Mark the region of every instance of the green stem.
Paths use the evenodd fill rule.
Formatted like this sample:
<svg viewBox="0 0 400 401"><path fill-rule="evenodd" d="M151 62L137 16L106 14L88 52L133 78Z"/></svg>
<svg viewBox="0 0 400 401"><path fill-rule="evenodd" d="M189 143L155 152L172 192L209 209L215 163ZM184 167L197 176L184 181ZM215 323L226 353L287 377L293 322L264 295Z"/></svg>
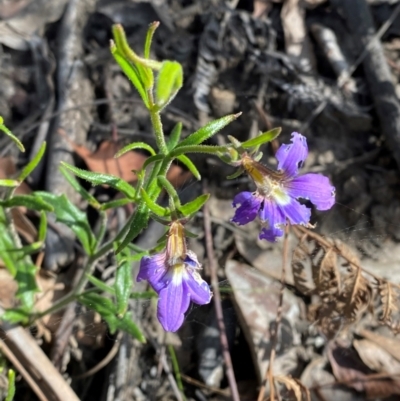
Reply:
<svg viewBox="0 0 400 401"><path fill-rule="evenodd" d="M151 121L154 131L156 141L158 148L161 153L161 154L166 155L168 154L168 149L165 140L161 119L160 113L157 109L157 105L152 105L149 110L150 114Z"/></svg>

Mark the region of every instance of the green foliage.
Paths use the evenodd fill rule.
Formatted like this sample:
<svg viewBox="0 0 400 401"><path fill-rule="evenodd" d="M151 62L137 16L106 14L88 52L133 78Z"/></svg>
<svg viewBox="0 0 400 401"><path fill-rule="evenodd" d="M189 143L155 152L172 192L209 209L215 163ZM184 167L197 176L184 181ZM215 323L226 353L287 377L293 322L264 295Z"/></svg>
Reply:
<svg viewBox="0 0 400 401"><path fill-rule="evenodd" d="M89 255L93 254L96 244L96 240L88 222L86 214L81 211L64 195L56 195L45 192L37 192L37 195L41 196L44 201L52 206L57 220L58 221L68 226L78 237L85 251Z"/></svg>
<svg viewBox="0 0 400 401"><path fill-rule="evenodd" d="M155 150L149 145L143 142L135 142L130 144L129 144L117 152L114 157L117 158L121 156L129 151L136 149L142 149L147 150L153 157L156 153Z"/></svg>
<svg viewBox="0 0 400 401"><path fill-rule="evenodd" d="M183 154L178 156L177 157L177 158L180 162L184 164L197 180L201 180L201 176L197 168L189 158Z"/></svg>
<svg viewBox="0 0 400 401"><path fill-rule="evenodd" d="M175 148L179 141L181 136L182 128L182 123L178 122L174 127L171 132L168 139L167 143L167 147L169 151L170 151Z"/></svg>
<svg viewBox="0 0 400 401"><path fill-rule="evenodd" d="M53 211L53 206L48 203L44 201L41 197L34 193L29 195L16 195L11 198L4 201L0 201L0 206L7 208L19 207L21 206L26 207L29 209L40 211L45 211L49 212Z"/></svg>
<svg viewBox="0 0 400 401"><path fill-rule="evenodd" d="M198 197L192 201L187 203L186 204L179 207L178 209L182 214L184 216L189 216L193 215L199 211L207 201L211 195L207 194L203 194Z"/></svg>
<svg viewBox="0 0 400 401"><path fill-rule="evenodd" d="M18 178L18 182L23 182L31 173L37 166L42 159L46 149L46 142L44 142L41 146L38 152L33 158L24 168L20 174Z"/></svg>
<svg viewBox="0 0 400 401"><path fill-rule="evenodd" d="M13 401L15 394L15 371L11 369L9 369L8 372L8 382L7 395L5 399L5 401Z"/></svg>
<svg viewBox="0 0 400 401"><path fill-rule="evenodd" d="M183 73L182 66L178 62L170 61L164 61L162 65L157 78L156 95L156 104L160 110L164 108L176 95L179 90L182 86L183 82Z"/></svg>
<svg viewBox="0 0 400 401"><path fill-rule="evenodd" d="M169 213L167 209L157 204L147 193L144 188L141 188L141 195L144 202L145 202L147 206L150 210L152 212L158 216L163 217L168 215Z"/></svg>
<svg viewBox="0 0 400 401"><path fill-rule="evenodd" d="M117 315L120 317L124 316L127 310L132 286L133 286L132 271L132 266L129 259L130 253L128 248L125 248L121 253L117 254L117 258L118 264L114 286L116 298Z"/></svg>
<svg viewBox="0 0 400 401"><path fill-rule="evenodd" d="M261 134L256 137L246 141L241 144L242 148L246 149L262 145L263 144L270 142L275 139L279 136L281 132L281 128L279 127L278 127Z"/></svg>
<svg viewBox="0 0 400 401"><path fill-rule="evenodd" d="M12 139L19 149L20 151L25 152L25 149L23 145L17 137L4 125L4 121L2 117L0 117L0 130Z"/></svg>

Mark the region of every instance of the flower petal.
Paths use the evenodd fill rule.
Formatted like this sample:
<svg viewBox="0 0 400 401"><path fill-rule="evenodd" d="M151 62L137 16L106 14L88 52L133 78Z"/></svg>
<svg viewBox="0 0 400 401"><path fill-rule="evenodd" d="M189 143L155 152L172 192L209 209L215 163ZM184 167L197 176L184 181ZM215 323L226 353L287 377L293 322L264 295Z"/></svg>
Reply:
<svg viewBox="0 0 400 401"><path fill-rule="evenodd" d="M289 204L283 205L279 205L282 211L289 220L291 224L300 224L305 225L309 223L311 215L311 210L304 205L300 204L296 199L292 198Z"/></svg>
<svg viewBox="0 0 400 401"><path fill-rule="evenodd" d="M241 192L234 197L233 202L233 208L238 204L242 205L237 209L236 209L234 217L232 218L232 222L242 225L246 224L252 221L256 218L258 212L262 201L261 197L257 196L250 192Z"/></svg>
<svg viewBox="0 0 400 401"><path fill-rule="evenodd" d="M178 280L174 277L165 288L162 289L159 293L159 297L157 309L157 316L165 331L175 332L180 328L184 320L184 314L188 309L190 302L190 294L182 282L182 278L178 279Z"/></svg>
<svg viewBox="0 0 400 401"><path fill-rule="evenodd" d="M277 225L286 223L286 219L285 215L274 199L269 198L265 198L264 202L260 209L259 214L260 219L264 222L267 221L271 227L275 227Z"/></svg>
<svg viewBox="0 0 400 401"><path fill-rule="evenodd" d="M291 197L308 199L315 205L318 210L328 210L335 204L335 187L332 186L328 178L320 174L309 173L295 178L286 184L288 192Z"/></svg>
<svg viewBox="0 0 400 401"><path fill-rule="evenodd" d="M183 281L183 283L187 290L190 295L191 300L195 303L201 305L207 304L210 302L212 295L209 285L203 280L199 274L195 271L188 270L186 276Z"/></svg>
<svg viewBox="0 0 400 401"><path fill-rule="evenodd" d="M292 177L296 176L298 172L298 168L301 167L307 157L308 153L308 148L306 138L302 135L294 131L292 134L291 144L282 144L276 153L276 157L278 161L278 170L283 170L287 177Z"/></svg>
<svg viewBox="0 0 400 401"><path fill-rule="evenodd" d="M274 227L270 226L271 227L266 227L262 228L262 229L259 236L260 239L265 239L271 242L275 242L277 238L283 236L283 229L282 229L278 227Z"/></svg>
<svg viewBox="0 0 400 401"><path fill-rule="evenodd" d="M140 264L139 272L137 276L137 282L144 280L150 281L149 282L156 292L158 292L165 287L166 283L163 277L167 274L166 261L166 256L165 251L151 256L145 256L141 259Z"/></svg>

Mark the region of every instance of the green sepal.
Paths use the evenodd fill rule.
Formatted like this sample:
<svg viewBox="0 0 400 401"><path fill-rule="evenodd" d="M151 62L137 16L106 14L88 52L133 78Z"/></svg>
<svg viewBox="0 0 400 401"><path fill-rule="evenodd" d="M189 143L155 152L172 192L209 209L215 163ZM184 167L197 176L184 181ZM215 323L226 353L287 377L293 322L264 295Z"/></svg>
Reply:
<svg viewBox="0 0 400 401"><path fill-rule="evenodd" d="M133 322L129 313L127 313L121 318L118 317L116 311L116 307L111 300L94 293L87 293L79 296L79 301L87 307L98 312L103 319L107 322L111 334L115 333L118 330L122 330L126 332L143 343L146 342L145 338L137 325Z"/></svg>
<svg viewBox="0 0 400 401"><path fill-rule="evenodd" d="M0 117L0 130L12 139L17 146L21 152L25 152L25 149L23 145L19 139L4 125L4 121L2 117Z"/></svg>
<svg viewBox="0 0 400 401"><path fill-rule="evenodd" d="M190 145L198 145L214 135L222 129L227 125L239 117L241 113L236 114L228 115L219 119L210 122L195 132L191 134L181 142L177 146L177 148Z"/></svg>
<svg viewBox="0 0 400 401"><path fill-rule="evenodd" d="M135 142L130 144L129 144L124 147L115 154L114 158L117 158L130 151L134 149L142 149L147 150L153 157L156 153L155 150L149 145L143 142Z"/></svg>
<svg viewBox="0 0 400 401"><path fill-rule="evenodd" d="M38 196L34 193L29 195L16 195L9 199L4 201L0 201L0 206L7 208L20 207L26 207L29 209L40 211L46 211L51 212L54 210L53 207Z"/></svg>
<svg viewBox="0 0 400 401"><path fill-rule="evenodd" d="M120 318L124 316L128 308L131 290L133 286L132 271L132 265L129 259L130 254L128 249L126 247L121 253L117 254L118 267L117 268L114 285L116 300L117 314Z"/></svg>
<svg viewBox="0 0 400 401"><path fill-rule="evenodd" d="M113 44L111 44L111 52L115 60L125 74L132 83L138 92L143 102L148 110L150 106L148 95L143 83L142 84L141 78L137 70L131 63L127 61L117 49L117 47Z"/></svg>
<svg viewBox="0 0 400 401"><path fill-rule="evenodd" d="M189 153L203 153L215 155L219 155L222 152L226 152L228 147L224 146L204 145L189 145L183 146L177 145L179 146L172 150L169 154L170 157L177 157L184 154Z"/></svg>
<svg viewBox="0 0 400 401"><path fill-rule="evenodd" d="M170 103L177 93L182 86L183 82L183 72L181 64L177 62L167 60L163 62L160 70L157 77L156 92L156 104L160 110Z"/></svg>
<svg viewBox="0 0 400 401"><path fill-rule="evenodd" d="M13 187L11 188L18 187L20 184L20 182L16 180L10 179L0 179L0 187Z"/></svg>
<svg viewBox="0 0 400 401"><path fill-rule="evenodd" d="M177 160L184 164L197 180L201 180L201 176L195 165L193 163L188 157L183 154L179 156L177 156Z"/></svg>
<svg viewBox="0 0 400 401"><path fill-rule="evenodd" d="M82 187L78 181L69 173L65 167L61 165L60 168L59 166L61 172L76 192L78 192L84 200L86 200L89 204L91 206L98 211L101 207L101 205L94 196L89 193L86 189Z"/></svg>
<svg viewBox="0 0 400 401"><path fill-rule="evenodd" d="M241 144L242 148L247 149L253 147L262 145L262 144L270 142L279 136L282 130L282 128L281 127L277 127L259 135L257 137L250 139L246 141Z"/></svg>
<svg viewBox="0 0 400 401"><path fill-rule="evenodd" d="M43 200L52 205L54 209L54 213L56 217L56 220L68 226L78 237L84 249L88 255L92 254L96 245L96 239L91 229L87 219L87 215L76 207L64 194L59 196L46 192L36 192L36 194L41 196Z"/></svg>
<svg viewBox="0 0 400 401"><path fill-rule="evenodd" d="M107 185L121 192L129 198L131 199L135 199L136 192L134 188L128 183L122 179L113 175L100 173L92 172L75 167L64 162L61 162L62 165L69 170L79 177L90 182L91 184L96 185Z"/></svg>
<svg viewBox="0 0 400 401"><path fill-rule="evenodd" d="M19 182L23 182L37 166L41 160L45 152L46 148L46 142L44 142L41 146L39 150L33 158L23 169L17 179Z"/></svg>
<svg viewBox="0 0 400 401"><path fill-rule="evenodd" d="M178 143L179 142L182 130L182 123L180 122L178 122L174 127L171 132L167 141L167 149L170 151L175 148Z"/></svg>
<svg viewBox="0 0 400 401"><path fill-rule="evenodd" d="M128 198L123 198L115 200L114 200L101 204L100 208L98 209L101 211L103 211L115 208L120 207L132 202L132 200Z"/></svg>
<svg viewBox="0 0 400 401"><path fill-rule="evenodd" d="M12 324L16 324L19 323L23 325L25 325L29 323L30 319L30 311L29 311L22 307L18 307L16 308L12 308L5 310L5 312L0 316L0 320L2 321L6 321Z"/></svg>
<svg viewBox="0 0 400 401"><path fill-rule="evenodd" d="M179 212L185 217L190 216L194 214L200 210L210 197L210 194L203 194L193 200L187 203L178 208Z"/></svg>
<svg viewBox="0 0 400 401"><path fill-rule="evenodd" d="M158 216L163 217L168 216L169 214L169 210L159 205L151 199L151 198L147 193L144 188L141 188L141 191L142 199L146 204L147 205L151 212Z"/></svg>

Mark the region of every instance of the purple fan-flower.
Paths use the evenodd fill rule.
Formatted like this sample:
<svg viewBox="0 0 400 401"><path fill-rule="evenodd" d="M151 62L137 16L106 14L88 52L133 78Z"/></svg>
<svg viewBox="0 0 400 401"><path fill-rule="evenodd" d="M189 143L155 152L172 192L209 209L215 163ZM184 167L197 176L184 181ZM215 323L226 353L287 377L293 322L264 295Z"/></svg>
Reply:
<svg viewBox="0 0 400 401"><path fill-rule="evenodd" d="M301 198L309 200L315 205L318 210L328 210L335 204L335 189L331 184L328 178L320 174L311 173L299 175L298 170L303 164L308 154L308 150L306 138L295 131L292 135L291 144L282 144L275 155L278 161L278 171L273 171L259 163L246 154L242 156L241 165L252 178L257 188L255 192L242 192L236 195L233 201L233 206L237 208L232 221L240 225L253 221L258 215L263 225L259 238L273 242L283 234L283 228L288 221L292 224L308 225L311 217L311 210L304 205L300 204L297 199Z"/></svg>
<svg viewBox="0 0 400 401"><path fill-rule="evenodd" d="M170 226L166 247L164 251L153 255L143 257L140 264L140 269L137 277L137 281L147 280L159 296L157 311L158 318L165 331L175 332L180 328L184 320L184 314L188 309L191 301L197 304L202 305L209 303L212 296L209 286L201 277L198 271L201 267L196 255L186 247L183 225L178 221L173 221Z"/></svg>

